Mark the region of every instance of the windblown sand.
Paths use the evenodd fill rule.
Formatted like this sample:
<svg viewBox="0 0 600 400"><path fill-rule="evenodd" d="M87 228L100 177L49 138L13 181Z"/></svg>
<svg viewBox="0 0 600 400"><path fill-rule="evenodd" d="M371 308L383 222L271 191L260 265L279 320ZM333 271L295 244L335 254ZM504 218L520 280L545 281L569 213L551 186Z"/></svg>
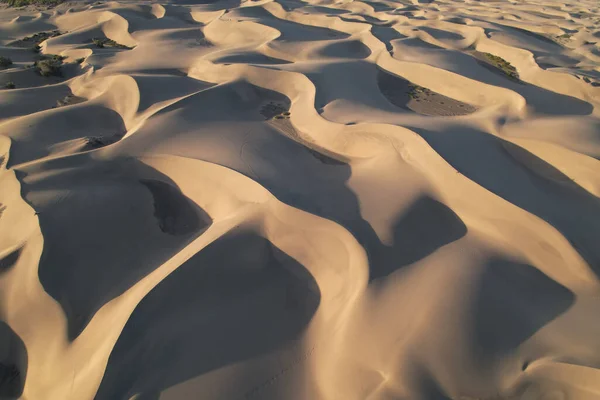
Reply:
<svg viewBox="0 0 600 400"><path fill-rule="evenodd" d="M600 4L595 0L478 1L472 0L212 0L152 2L134 1L71 1L54 8L0 8L0 56L13 61L0 68L0 399L42 400L266 399L271 400L600 400Z"/></svg>

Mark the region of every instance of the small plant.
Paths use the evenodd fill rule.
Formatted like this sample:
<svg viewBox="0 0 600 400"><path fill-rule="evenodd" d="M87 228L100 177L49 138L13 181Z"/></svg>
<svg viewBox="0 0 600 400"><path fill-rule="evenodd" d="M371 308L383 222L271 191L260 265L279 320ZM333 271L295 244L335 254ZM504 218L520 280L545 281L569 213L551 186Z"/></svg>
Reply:
<svg viewBox="0 0 600 400"><path fill-rule="evenodd" d="M0 56L0 68L6 68L13 64L12 60L9 58Z"/></svg>
<svg viewBox="0 0 600 400"><path fill-rule="evenodd" d="M66 57L58 55L45 55L42 59L35 62L34 67L38 73L42 76L46 77L53 76L62 76L61 68L63 61Z"/></svg>
<svg viewBox="0 0 600 400"><path fill-rule="evenodd" d="M61 107L80 103L84 101L85 101L85 99L81 97L76 96L72 94L69 94L62 99L57 101L55 108L56 107Z"/></svg>
<svg viewBox="0 0 600 400"><path fill-rule="evenodd" d="M132 48L118 43L115 41L111 39L105 38L93 38L92 41L98 48L103 48L107 47L123 49L130 49Z"/></svg>
<svg viewBox="0 0 600 400"><path fill-rule="evenodd" d="M4 86L4 89L15 89L16 87L16 85L11 81L7 82Z"/></svg>
<svg viewBox="0 0 600 400"><path fill-rule="evenodd" d="M78 64L82 64L85 60L85 58L83 57L81 58L76 59L76 63Z"/></svg>
<svg viewBox="0 0 600 400"><path fill-rule="evenodd" d="M515 80L519 80L519 76L517 71L515 67L507 61L500 57L490 53L483 53L483 55L488 62L495 67L500 70L510 78Z"/></svg>

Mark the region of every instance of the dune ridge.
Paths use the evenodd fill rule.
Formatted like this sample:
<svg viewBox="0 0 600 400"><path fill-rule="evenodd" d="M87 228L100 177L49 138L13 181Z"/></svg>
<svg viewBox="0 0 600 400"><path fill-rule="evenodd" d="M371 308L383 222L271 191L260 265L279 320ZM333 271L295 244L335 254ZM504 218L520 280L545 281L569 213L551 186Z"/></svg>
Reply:
<svg viewBox="0 0 600 400"><path fill-rule="evenodd" d="M600 7L592 0L537 1L412 0L408 1L208 0L149 2L132 0L104 2L72 1L50 9L0 7L0 55L13 61L0 69L0 398L33 400L74 399L312 399L592 400L600 398L599 248L600 226ZM52 74L41 74L42 63Z"/></svg>

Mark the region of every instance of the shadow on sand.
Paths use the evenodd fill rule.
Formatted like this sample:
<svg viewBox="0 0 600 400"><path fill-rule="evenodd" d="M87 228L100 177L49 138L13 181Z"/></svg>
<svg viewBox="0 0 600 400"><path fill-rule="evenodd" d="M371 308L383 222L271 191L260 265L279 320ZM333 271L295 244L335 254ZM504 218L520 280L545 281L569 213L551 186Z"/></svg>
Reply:
<svg viewBox="0 0 600 400"><path fill-rule="evenodd" d="M210 371L230 364L259 356L292 344L299 339L320 303L320 292L314 278L303 266L256 233L239 229L223 236L188 260L151 291L136 308L115 345L96 399L128 398L137 393L144 393L141 398L153 398L152 394Z"/></svg>

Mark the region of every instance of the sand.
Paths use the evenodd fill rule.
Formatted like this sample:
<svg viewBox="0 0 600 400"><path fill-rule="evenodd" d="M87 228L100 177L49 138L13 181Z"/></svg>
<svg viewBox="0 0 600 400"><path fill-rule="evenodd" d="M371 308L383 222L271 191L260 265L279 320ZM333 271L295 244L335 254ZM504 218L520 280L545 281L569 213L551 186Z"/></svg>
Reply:
<svg viewBox="0 0 600 400"><path fill-rule="evenodd" d="M0 55L13 61L0 68L0 398L35 400L263 399L268 400L600 400L600 7L595 0L480 1L470 0L341 1L285 0L122 1L71 1L54 8L0 6Z"/></svg>

